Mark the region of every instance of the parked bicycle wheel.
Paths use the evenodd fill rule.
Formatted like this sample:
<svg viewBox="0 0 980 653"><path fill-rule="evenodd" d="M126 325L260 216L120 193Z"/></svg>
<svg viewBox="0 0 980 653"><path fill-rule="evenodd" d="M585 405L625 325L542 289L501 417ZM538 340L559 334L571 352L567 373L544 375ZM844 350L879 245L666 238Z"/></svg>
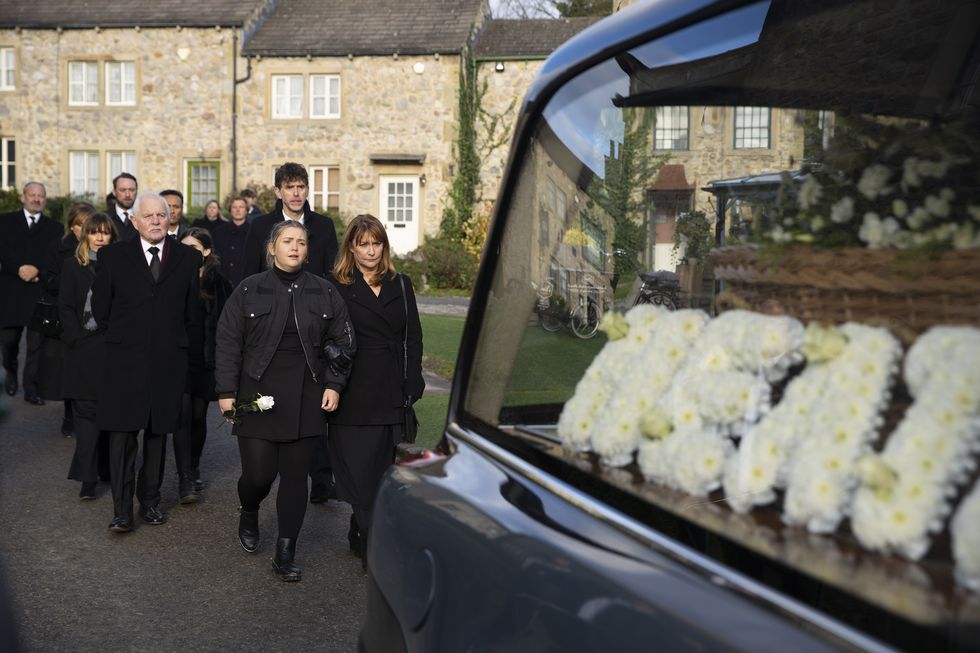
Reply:
<svg viewBox="0 0 980 653"><path fill-rule="evenodd" d="M635 300L634 305L645 304L651 304L661 306L668 310L676 310L676 304L672 295L668 293L656 292L652 293L640 293Z"/></svg>
<svg viewBox="0 0 980 653"><path fill-rule="evenodd" d="M600 318L598 307L594 301L590 300L585 305L577 308L575 312L571 317L570 326L574 334L581 339L589 339L595 336L598 330Z"/></svg>
<svg viewBox="0 0 980 653"><path fill-rule="evenodd" d="M554 311L548 310L539 311L539 325L546 331L552 333L559 331L562 327L562 321Z"/></svg>

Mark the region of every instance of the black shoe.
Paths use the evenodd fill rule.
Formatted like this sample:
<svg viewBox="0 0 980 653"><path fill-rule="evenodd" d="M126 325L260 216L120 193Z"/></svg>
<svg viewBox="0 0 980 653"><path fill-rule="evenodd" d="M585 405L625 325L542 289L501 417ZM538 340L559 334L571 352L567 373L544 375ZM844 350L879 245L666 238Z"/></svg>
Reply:
<svg viewBox="0 0 980 653"><path fill-rule="evenodd" d="M82 482L79 494L79 498L83 500L92 500L96 499L96 482Z"/></svg>
<svg viewBox="0 0 980 653"><path fill-rule="evenodd" d="M179 499L179 503L184 505L196 503L199 499L199 495L194 490L192 481L187 477L180 477L178 484L179 489L178 493Z"/></svg>
<svg viewBox="0 0 980 653"><path fill-rule="evenodd" d="M9 371L7 371L5 376L5 380L4 384L5 390L8 395L12 396L16 394L18 389L18 384L16 374Z"/></svg>
<svg viewBox="0 0 980 653"><path fill-rule="evenodd" d="M194 491L199 492L203 491L205 484L201 477L199 469L196 468L192 470L191 476L192 478L192 483Z"/></svg>
<svg viewBox="0 0 980 653"><path fill-rule="evenodd" d="M241 546L247 553L255 553L259 544L259 534L258 511L247 511L240 507L240 515L238 535Z"/></svg>
<svg viewBox="0 0 980 653"><path fill-rule="evenodd" d="M354 515L351 514L349 530L347 536L350 551L357 557L361 557L363 554L361 539L361 533Z"/></svg>
<svg viewBox="0 0 980 653"><path fill-rule="evenodd" d="M68 438L73 437L73 426L72 421L67 419L63 418L61 426L61 433L64 437Z"/></svg>
<svg viewBox="0 0 980 653"><path fill-rule="evenodd" d="M152 525L159 525L164 524L167 520L166 514L154 505L153 507L141 507L139 513L142 520L146 523Z"/></svg>
<svg viewBox="0 0 980 653"><path fill-rule="evenodd" d="M45 405L45 401L39 396L35 394L25 394L24 399L26 402L36 406L41 406Z"/></svg>
<svg viewBox="0 0 980 653"><path fill-rule="evenodd" d="M337 499L335 484L331 482L328 486L316 485L311 488L310 498L309 500L311 504L321 504L326 503L331 499Z"/></svg>
<svg viewBox="0 0 980 653"><path fill-rule="evenodd" d="M130 518L123 516L115 516L108 527L111 532L118 533L126 533L132 531L132 521Z"/></svg>
<svg viewBox="0 0 980 653"><path fill-rule="evenodd" d="M301 580L301 569L294 564L295 550L295 540L287 538L278 538L275 552L272 562L273 569L282 581L287 582L296 582Z"/></svg>

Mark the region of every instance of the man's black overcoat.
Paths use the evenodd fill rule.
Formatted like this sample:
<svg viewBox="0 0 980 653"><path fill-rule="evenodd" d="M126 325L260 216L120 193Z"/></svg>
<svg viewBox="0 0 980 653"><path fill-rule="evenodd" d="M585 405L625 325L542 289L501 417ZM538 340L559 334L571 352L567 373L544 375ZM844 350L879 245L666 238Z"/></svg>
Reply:
<svg viewBox="0 0 980 653"><path fill-rule="evenodd" d="M21 208L13 212L0 215L0 327L26 326L29 322L36 303L43 293L42 282L24 282L17 274L22 265L33 265L39 269L43 278L45 252L49 244L59 238L63 232L62 225L43 214L33 228L28 228L25 213Z"/></svg>
<svg viewBox="0 0 980 653"><path fill-rule="evenodd" d="M309 232L308 253L308 263L304 266L305 270L323 278L327 276L332 269L338 250L338 244L333 219L311 211L308 202L304 206L304 224ZM285 220L282 210L282 202L278 200L272 212L261 216L252 221L246 240L245 246L242 278L258 273L266 269L266 244L274 225Z"/></svg>
<svg viewBox="0 0 980 653"><path fill-rule="evenodd" d="M105 363L100 391L97 420L100 430L135 431L145 427L151 417L154 433L174 432L178 425L188 366L188 347L193 331L201 328L198 318L200 254L192 248L164 237L160 277L154 282L142 248L142 241L138 239L110 244L99 251L98 270L93 287L92 308L94 317L105 334Z"/></svg>

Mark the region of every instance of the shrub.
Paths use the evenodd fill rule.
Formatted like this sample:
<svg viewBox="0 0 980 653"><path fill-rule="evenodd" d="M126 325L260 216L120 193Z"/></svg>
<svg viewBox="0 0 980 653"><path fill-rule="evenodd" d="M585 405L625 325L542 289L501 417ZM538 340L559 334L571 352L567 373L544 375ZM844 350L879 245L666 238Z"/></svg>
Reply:
<svg viewBox="0 0 980 653"><path fill-rule="evenodd" d="M437 238L428 241L422 246L426 275L428 284L440 289L470 289L475 281L478 265L478 259L467 252L464 246L460 242L446 238Z"/></svg>

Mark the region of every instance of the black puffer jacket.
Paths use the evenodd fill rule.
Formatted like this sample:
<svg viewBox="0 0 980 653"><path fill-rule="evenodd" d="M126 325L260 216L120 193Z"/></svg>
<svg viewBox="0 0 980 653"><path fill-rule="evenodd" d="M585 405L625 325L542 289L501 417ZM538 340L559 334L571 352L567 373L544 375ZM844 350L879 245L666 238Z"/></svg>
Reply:
<svg viewBox="0 0 980 653"><path fill-rule="evenodd" d="M350 372L350 363L356 350L354 333L348 315L347 306L334 286L329 282L310 273L302 273L288 289L276 276L272 270L246 277L226 302L217 326L215 382L219 398L234 398L238 392L241 375L246 374L256 380L260 380L276 352L287 319L295 319L308 364L315 381L326 388L342 391ZM290 312L289 292L293 294L294 311Z"/></svg>

